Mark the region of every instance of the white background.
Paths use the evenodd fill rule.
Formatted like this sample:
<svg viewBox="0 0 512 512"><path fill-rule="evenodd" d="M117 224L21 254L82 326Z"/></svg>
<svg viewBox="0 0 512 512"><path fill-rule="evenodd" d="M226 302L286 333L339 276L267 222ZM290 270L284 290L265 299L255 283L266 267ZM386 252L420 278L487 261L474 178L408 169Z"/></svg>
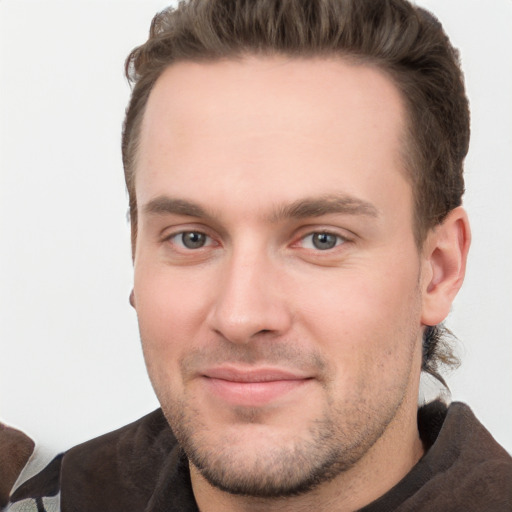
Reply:
<svg viewBox="0 0 512 512"><path fill-rule="evenodd" d="M166 5L163 1L0 0L0 419L25 430L38 441L54 449L62 449L125 424L157 407L144 367L134 311L127 304L132 281L126 197L120 155L120 129L129 90L123 76L123 60L131 49L145 40L152 14ZM500 442L512 453L512 258L512 0L427 0L420 2L434 11L461 52L472 109L472 146L466 165L468 191L464 199L472 222L474 240L465 283L447 323L461 341L462 367L448 378L455 399L466 401Z"/></svg>

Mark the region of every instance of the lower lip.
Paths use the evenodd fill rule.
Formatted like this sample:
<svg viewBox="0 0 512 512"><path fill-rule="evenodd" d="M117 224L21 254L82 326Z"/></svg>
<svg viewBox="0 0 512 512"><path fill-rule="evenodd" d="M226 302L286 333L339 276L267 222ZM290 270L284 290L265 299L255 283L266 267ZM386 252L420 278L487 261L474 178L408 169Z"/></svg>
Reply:
<svg viewBox="0 0 512 512"><path fill-rule="evenodd" d="M279 380L264 382L237 382L214 378L205 377L205 382L211 392L218 397L232 405L253 407L266 405L301 387L311 379L303 379Z"/></svg>

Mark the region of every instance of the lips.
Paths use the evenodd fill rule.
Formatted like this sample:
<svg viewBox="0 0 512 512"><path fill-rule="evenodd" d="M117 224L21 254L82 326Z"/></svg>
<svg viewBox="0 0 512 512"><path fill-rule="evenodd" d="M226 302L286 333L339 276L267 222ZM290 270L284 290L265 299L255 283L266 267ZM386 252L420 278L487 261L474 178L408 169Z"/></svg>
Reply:
<svg viewBox="0 0 512 512"><path fill-rule="evenodd" d="M242 369L225 366L206 370L202 375L207 391L217 398L231 405L253 407L266 405L286 397L301 388L311 380L309 377L284 370L272 368Z"/></svg>

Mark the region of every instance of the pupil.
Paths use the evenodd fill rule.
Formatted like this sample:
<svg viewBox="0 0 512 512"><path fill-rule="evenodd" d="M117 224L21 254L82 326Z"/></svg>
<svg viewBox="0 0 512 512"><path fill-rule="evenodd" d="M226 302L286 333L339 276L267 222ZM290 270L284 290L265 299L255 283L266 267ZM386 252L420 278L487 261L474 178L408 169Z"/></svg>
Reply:
<svg viewBox="0 0 512 512"><path fill-rule="evenodd" d="M313 235L313 245L318 249L326 250L335 247L336 243L336 236L332 234L326 233L318 233Z"/></svg>
<svg viewBox="0 0 512 512"><path fill-rule="evenodd" d="M204 234L196 232L188 232L182 234L182 241L185 247L192 249L200 248L204 245L206 237Z"/></svg>

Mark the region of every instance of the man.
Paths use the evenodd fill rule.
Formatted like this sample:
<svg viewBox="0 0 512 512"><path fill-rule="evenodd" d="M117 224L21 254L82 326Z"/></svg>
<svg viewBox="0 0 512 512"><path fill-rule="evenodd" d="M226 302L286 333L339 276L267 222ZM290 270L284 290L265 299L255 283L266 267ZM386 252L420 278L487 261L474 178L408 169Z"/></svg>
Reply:
<svg viewBox="0 0 512 512"><path fill-rule="evenodd" d="M12 509L32 497L40 510L47 505L42 496L59 496L62 510L190 510L213 511L248 510L510 510L512 506L512 461L462 403L445 407L439 400L417 410L421 370L439 379L438 366L454 359L443 339L442 323L463 280L470 237L467 217L460 205L463 191L462 165L469 143L469 114L457 56L437 21L426 12L403 1L192 1L156 16L148 42L131 52L126 71L135 84L125 120L123 154L130 205L135 282L131 302L137 312L148 373L163 408L122 429L69 450L13 493Z"/></svg>

